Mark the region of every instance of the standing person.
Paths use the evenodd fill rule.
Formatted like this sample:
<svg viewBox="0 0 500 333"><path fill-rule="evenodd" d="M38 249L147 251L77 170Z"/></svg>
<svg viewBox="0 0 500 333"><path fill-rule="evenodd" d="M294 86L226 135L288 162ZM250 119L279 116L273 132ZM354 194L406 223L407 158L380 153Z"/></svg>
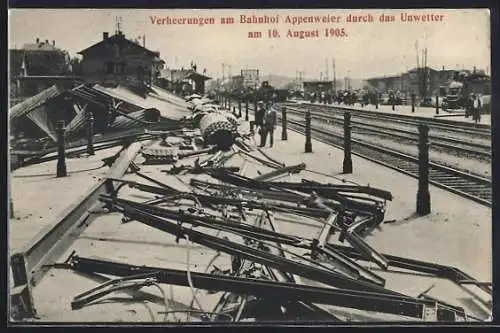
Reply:
<svg viewBox="0 0 500 333"><path fill-rule="evenodd" d="M262 139L262 130L263 120L265 113L266 110L265 110L263 101L259 101L257 104L257 109L255 112L255 117L254 121L255 131L256 129L261 137Z"/></svg>
<svg viewBox="0 0 500 333"><path fill-rule="evenodd" d="M473 95L471 92L468 97L465 104L465 118L467 118L472 115L473 117L473 106L474 102L473 99Z"/></svg>
<svg viewBox="0 0 500 333"><path fill-rule="evenodd" d="M277 114L274 108L268 107L265 113L263 120L262 133L261 138L261 142L260 147L264 147L266 143L267 137L269 134L270 138L270 147L273 147L274 139L274 131L277 121Z"/></svg>
<svg viewBox="0 0 500 333"><path fill-rule="evenodd" d="M480 109L481 105L478 94L477 96L475 93L473 96L473 101L472 105L473 109L473 118L476 123L480 122Z"/></svg>

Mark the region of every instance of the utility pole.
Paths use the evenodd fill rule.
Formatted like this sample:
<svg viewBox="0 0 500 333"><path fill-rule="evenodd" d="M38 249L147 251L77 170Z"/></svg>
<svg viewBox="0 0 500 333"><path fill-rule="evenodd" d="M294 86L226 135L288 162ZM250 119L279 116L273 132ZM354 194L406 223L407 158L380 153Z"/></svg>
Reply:
<svg viewBox="0 0 500 333"><path fill-rule="evenodd" d="M427 58L427 48L422 49L423 67L424 73L423 78L424 76L423 85L423 94L424 92L423 98L424 100L424 102L427 97L428 89L428 77Z"/></svg>
<svg viewBox="0 0 500 333"><path fill-rule="evenodd" d="M328 81L329 74L328 71L329 71L328 64L328 59L325 59L325 80Z"/></svg>
<svg viewBox="0 0 500 333"><path fill-rule="evenodd" d="M303 83L304 77L303 79L304 72L302 71L298 71L298 89L301 90L303 85Z"/></svg>
<svg viewBox="0 0 500 333"><path fill-rule="evenodd" d="M430 86L431 80L430 75L430 71L428 67L428 50L426 45L425 52L425 59L426 77L426 96L429 91L431 87Z"/></svg>
<svg viewBox="0 0 500 333"><path fill-rule="evenodd" d="M426 90L425 86L426 76L425 58L424 56L425 52L423 48L421 51L422 63L422 75L421 80L422 80L421 84L422 90L422 99L425 100Z"/></svg>
<svg viewBox="0 0 500 333"><path fill-rule="evenodd" d="M225 75L225 65L226 64L222 63L222 83L221 81L222 86L224 85Z"/></svg>
<svg viewBox="0 0 500 333"><path fill-rule="evenodd" d="M418 44L418 40L416 40L415 43L416 56L417 66L417 73L416 71L417 77L417 86L418 92L416 92L414 93L419 93L421 96L421 77L420 68L419 53Z"/></svg>
<svg viewBox="0 0 500 333"><path fill-rule="evenodd" d="M334 91L336 94L336 73L335 64L335 60L333 57L332 61L333 77L333 85Z"/></svg>
<svg viewBox="0 0 500 333"><path fill-rule="evenodd" d="M320 81L322 81L323 73L324 72L320 72Z"/></svg>

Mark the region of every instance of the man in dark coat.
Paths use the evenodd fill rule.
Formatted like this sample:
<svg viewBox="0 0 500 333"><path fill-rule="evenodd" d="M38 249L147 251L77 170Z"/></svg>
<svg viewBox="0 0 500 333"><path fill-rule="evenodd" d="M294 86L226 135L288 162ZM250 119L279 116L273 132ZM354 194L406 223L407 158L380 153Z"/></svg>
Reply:
<svg viewBox="0 0 500 333"><path fill-rule="evenodd" d="M264 102L263 101L259 101L257 105L257 109L255 113L255 120L254 122L255 128L258 132L261 137L262 137L262 129L263 121L266 110L264 106Z"/></svg>
<svg viewBox="0 0 500 333"><path fill-rule="evenodd" d="M262 132L261 137L261 142L260 147L264 147L266 143L267 138L268 134L270 138L270 147L273 147L274 139L274 131L277 121L277 116L276 112L273 107L268 106L263 118Z"/></svg>
<svg viewBox="0 0 500 333"><path fill-rule="evenodd" d="M480 114L481 102L479 96L475 94L473 94L472 97L472 107L473 113L472 111L473 119L477 125L478 122L480 122Z"/></svg>

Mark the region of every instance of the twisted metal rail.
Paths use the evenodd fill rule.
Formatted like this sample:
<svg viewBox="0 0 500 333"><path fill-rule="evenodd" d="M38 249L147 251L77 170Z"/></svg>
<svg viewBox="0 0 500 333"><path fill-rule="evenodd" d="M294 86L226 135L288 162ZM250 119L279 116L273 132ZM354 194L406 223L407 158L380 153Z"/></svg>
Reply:
<svg viewBox="0 0 500 333"><path fill-rule="evenodd" d="M431 184L489 207L492 205L492 182L488 179L484 178L431 162L429 165L429 180ZM418 158L376 146L372 144L353 139L351 141L352 153L356 155L385 166L415 178L418 178ZM342 134L326 131L312 127L311 130L312 137L319 141L323 142L336 147L343 148L344 139ZM292 120L288 120L288 128L299 133L303 134L305 129L305 125L299 122Z"/></svg>

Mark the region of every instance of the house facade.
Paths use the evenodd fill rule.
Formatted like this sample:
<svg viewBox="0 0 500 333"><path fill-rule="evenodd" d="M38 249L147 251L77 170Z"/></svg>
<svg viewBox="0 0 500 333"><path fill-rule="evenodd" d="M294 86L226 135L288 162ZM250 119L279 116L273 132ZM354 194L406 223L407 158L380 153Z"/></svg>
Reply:
<svg viewBox="0 0 500 333"><path fill-rule="evenodd" d="M199 73L193 68L189 69L180 68L182 69L167 69L161 70L159 75L155 81L160 87L178 94L188 94L195 93L203 95L205 92L205 82L211 79L209 76Z"/></svg>
<svg viewBox="0 0 500 333"><path fill-rule="evenodd" d="M440 71L429 67L423 68L414 68L400 75L369 78L367 81L370 87L380 92L385 92L390 90L395 91L399 91L404 94L409 94L414 93L419 97L435 95L439 92L439 88L450 82L458 72L455 70L447 70L443 68Z"/></svg>
<svg viewBox="0 0 500 333"><path fill-rule="evenodd" d="M85 80L98 82L105 85L111 85L124 84L134 86L150 85L159 74L164 62L160 58L159 52L155 52L146 48L138 42L127 39L121 31L117 31L115 35L111 36L106 32L103 33L101 41L79 52L82 57L80 64L81 73Z"/></svg>
<svg viewBox="0 0 500 333"><path fill-rule="evenodd" d="M55 41L50 42L47 40L41 42L38 37L34 43L29 43L25 44L19 49L13 49L9 50L9 75L11 105L21 101L28 97L33 96L55 84L59 86L71 88L77 79L72 74L69 55L66 51L60 49L55 45Z"/></svg>

